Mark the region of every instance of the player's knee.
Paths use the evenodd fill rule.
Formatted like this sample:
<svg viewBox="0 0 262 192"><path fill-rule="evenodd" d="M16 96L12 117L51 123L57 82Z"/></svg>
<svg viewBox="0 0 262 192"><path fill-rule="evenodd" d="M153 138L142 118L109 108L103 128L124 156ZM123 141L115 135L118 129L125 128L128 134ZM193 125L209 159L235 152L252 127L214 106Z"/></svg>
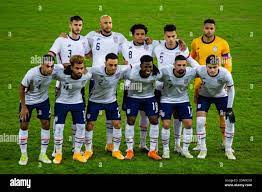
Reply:
<svg viewBox="0 0 262 192"><path fill-rule="evenodd" d="M120 121L116 120L118 121L112 121L112 123L114 127L114 128L119 129L120 129L121 125Z"/></svg>
<svg viewBox="0 0 262 192"><path fill-rule="evenodd" d="M162 125L164 129L169 129L170 127L170 122L166 121L165 122L164 120Z"/></svg>
<svg viewBox="0 0 262 192"><path fill-rule="evenodd" d="M91 121L87 123L86 126L86 130L88 131L92 131L94 127L94 123Z"/></svg>
<svg viewBox="0 0 262 192"><path fill-rule="evenodd" d="M41 120L42 128L46 130L49 130L50 128L50 120Z"/></svg>
<svg viewBox="0 0 262 192"><path fill-rule="evenodd" d="M20 129L23 130L28 130L28 124L29 123L23 122L21 123L20 124Z"/></svg>
<svg viewBox="0 0 262 192"><path fill-rule="evenodd" d="M128 125L134 125L135 123L135 117L128 117L127 120Z"/></svg>
<svg viewBox="0 0 262 192"><path fill-rule="evenodd" d="M156 116L152 116L149 118L150 124L155 125L159 124L158 123L158 117Z"/></svg>
<svg viewBox="0 0 262 192"><path fill-rule="evenodd" d="M184 127L187 129L190 129L192 126L192 120L190 119L187 119L183 120Z"/></svg>

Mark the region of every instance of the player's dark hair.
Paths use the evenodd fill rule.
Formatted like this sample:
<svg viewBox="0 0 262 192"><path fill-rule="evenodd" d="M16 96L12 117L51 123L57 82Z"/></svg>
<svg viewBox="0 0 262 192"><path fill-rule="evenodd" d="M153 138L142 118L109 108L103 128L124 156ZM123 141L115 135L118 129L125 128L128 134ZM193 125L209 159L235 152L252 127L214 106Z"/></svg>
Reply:
<svg viewBox="0 0 262 192"><path fill-rule="evenodd" d="M146 26L142 24L137 24L133 25L130 29L130 30L134 36L135 30L139 29L143 29L145 32L146 35L148 31L148 30Z"/></svg>
<svg viewBox="0 0 262 192"><path fill-rule="evenodd" d="M70 18L70 22L73 22L74 20L77 21L83 21L82 17L78 16L73 16L71 17Z"/></svg>
<svg viewBox="0 0 262 192"><path fill-rule="evenodd" d="M176 26L173 24L167 24L166 26L165 24L164 31L164 32L168 32L167 31L169 32L172 31L176 31Z"/></svg>
<svg viewBox="0 0 262 192"><path fill-rule="evenodd" d="M52 55L46 54L44 55L43 55L42 59L42 63L47 62L54 62L54 57Z"/></svg>
<svg viewBox="0 0 262 192"><path fill-rule="evenodd" d="M176 55L175 61L176 61L187 60L185 59L187 58L182 55L178 55L177 57Z"/></svg>
<svg viewBox="0 0 262 192"><path fill-rule="evenodd" d="M117 55L113 53L110 53L106 55L105 60L106 61L109 59L118 59L118 56Z"/></svg>
<svg viewBox="0 0 262 192"><path fill-rule="evenodd" d="M213 19L207 19L204 21L204 25L207 23L214 24L215 26L215 20Z"/></svg>
<svg viewBox="0 0 262 192"><path fill-rule="evenodd" d="M209 55L206 59L206 65L209 64L210 64L214 65L219 64L219 57L218 57L214 55Z"/></svg>

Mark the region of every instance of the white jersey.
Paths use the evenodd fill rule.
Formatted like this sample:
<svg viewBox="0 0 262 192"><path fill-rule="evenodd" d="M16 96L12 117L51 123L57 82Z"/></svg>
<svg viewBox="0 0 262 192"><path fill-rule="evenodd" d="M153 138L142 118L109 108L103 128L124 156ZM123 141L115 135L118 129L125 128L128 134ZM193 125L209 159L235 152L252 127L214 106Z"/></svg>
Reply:
<svg viewBox="0 0 262 192"><path fill-rule="evenodd" d="M139 72L140 70L141 69L139 64L135 64L133 67L126 71L126 72L123 77L126 79L130 80L131 82L128 88L128 97L135 98L147 98L154 97L155 83L161 76L161 74L154 76L152 74L148 77L147 78L143 78L141 77Z"/></svg>
<svg viewBox="0 0 262 192"><path fill-rule="evenodd" d="M40 66L36 66L36 67L30 69L26 74L23 79L21 83L25 88L26 86L25 100L25 104L27 105L31 105L40 103L48 99L48 89L50 84L53 77L57 72L58 68L57 65L54 65L54 68L52 74L48 76L42 75L42 73L40 71Z"/></svg>
<svg viewBox="0 0 262 192"><path fill-rule="evenodd" d="M135 64L140 63L140 58L144 55L148 55L152 56L153 55L153 51L156 46L159 45L159 41L155 41L155 39L152 44L148 45L145 43L142 45L135 45L133 41L129 41L124 43L121 48L122 54L125 60L128 61L128 64Z"/></svg>
<svg viewBox="0 0 262 192"><path fill-rule="evenodd" d="M234 85L231 73L226 69L223 67L219 67L219 71L217 75L213 77L210 76L207 72L206 66L199 66L197 69L197 75L201 78L202 82L201 86L199 90L199 95L207 97L214 97L218 98L219 97L223 97L227 96L227 94L226 87L230 87Z"/></svg>
<svg viewBox="0 0 262 192"><path fill-rule="evenodd" d="M64 64L65 63L70 63L70 60L71 56L76 55L80 55L84 57L87 54L91 51L91 49L86 38L84 36L80 35L79 39L77 40L72 39L68 34L67 38L61 37L59 37L57 38L52 46L49 51L54 53L56 54L57 62L58 63Z"/></svg>
<svg viewBox="0 0 262 192"><path fill-rule="evenodd" d="M129 67L130 69L129 65L123 65L118 67L114 75L107 75L105 71L105 66L99 66L90 68L88 72L92 74L92 79L94 80L94 84L93 88L92 88L89 96L89 100L93 102L106 104L115 102L117 100L116 96L116 92L118 84L118 81L123 78L123 74Z"/></svg>
<svg viewBox="0 0 262 192"><path fill-rule="evenodd" d="M185 51L181 51L179 48L178 42L176 47L172 49L167 48L165 42L164 42L155 47L154 51L154 55L157 59L158 63L158 68L160 69L167 66L173 66L173 65L175 61L176 56L181 55L182 55L186 58L188 58L191 56L187 47Z"/></svg>
<svg viewBox="0 0 262 192"><path fill-rule="evenodd" d="M70 104L74 104L83 103L83 96L81 92L81 90L86 84L91 77L91 75L88 71L85 75L84 73L81 78L76 80L77 79L72 79L71 75L67 75L63 73L59 73L56 77L57 80L61 81L61 88L60 95L57 97L56 102L57 103Z"/></svg>
<svg viewBox="0 0 262 192"><path fill-rule="evenodd" d="M105 64L105 59L106 55L110 53L115 53L117 56L121 45L126 41L127 41L125 37L120 33L114 32L109 36L104 36L103 34L95 32L96 31L90 31L86 36L92 51L92 59L93 61L92 66L100 66Z"/></svg>
<svg viewBox="0 0 262 192"><path fill-rule="evenodd" d="M163 82L163 86L161 99L160 103L178 103L189 102L189 98L187 89L192 79L193 80L196 76L196 69L190 67L186 67L186 72L184 76L180 77L176 77L173 72L173 66L167 66L166 68L162 68L161 71L162 75L161 79L158 80L162 82Z"/></svg>

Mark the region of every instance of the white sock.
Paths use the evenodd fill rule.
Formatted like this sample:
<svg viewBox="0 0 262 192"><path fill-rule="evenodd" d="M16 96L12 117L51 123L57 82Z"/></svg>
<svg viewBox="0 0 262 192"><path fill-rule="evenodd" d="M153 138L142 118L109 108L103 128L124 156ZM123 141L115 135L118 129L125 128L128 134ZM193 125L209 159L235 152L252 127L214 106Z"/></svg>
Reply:
<svg viewBox="0 0 262 192"><path fill-rule="evenodd" d="M225 147L225 151L228 151L232 150L233 139L235 130L234 123L230 123L229 119L227 119L226 122L225 137L225 142L226 140Z"/></svg>
<svg viewBox="0 0 262 192"><path fill-rule="evenodd" d="M207 150L206 145L206 131L205 129L206 117L197 117L197 132L198 142L200 145L200 149L203 150Z"/></svg>
<svg viewBox="0 0 262 192"><path fill-rule="evenodd" d="M113 127L112 120L106 120L106 127L107 133L106 131L107 140L107 144L112 144L113 136Z"/></svg>
<svg viewBox="0 0 262 192"><path fill-rule="evenodd" d="M77 132L76 124L72 124L72 128L71 126L72 130L72 146L74 149L75 145L75 140L76 130Z"/></svg>
<svg viewBox="0 0 262 192"><path fill-rule="evenodd" d="M154 125L150 124L150 134L149 132L150 138L150 151L156 150L157 148L159 133L159 128L158 124L156 125Z"/></svg>
<svg viewBox="0 0 262 192"><path fill-rule="evenodd" d="M141 127L140 132L140 144L142 147L146 146L147 129L148 123L148 118L145 113L144 111L140 111L140 129Z"/></svg>
<svg viewBox="0 0 262 192"><path fill-rule="evenodd" d="M125 133L125 137L127 145L128 150L133 150L134 140L134 125L130 125L126 124Z"/></svg>
<svg viewBox="0 0 262 192"><path fill-rule="evenodd" d="M120 146L121 142L122 133L121 128L117 129L114 127L113 130L113 138L114 150L112 151L118 151Z"/></svg>
<svg viewBox="0 0 262 192"><path fill-rule="evenodd" d="M192 131L193 133L192 127L188 128L184 128L183 131L183 149L184 151L188 151L189 146L191 141L192 141Z"/></svg>
<svg viewBox="0 0 262 192"><path fill-rule="evenodd" d="M55 130L56 118L54 118L53 121L53 135L55 135ZM56 146L55 148L55 142L54 144L54 149L53 149L55 153Z"/></svg>
<svg viewBox="0 0 262 192"><path fill-rule="evenodd" d="M85 143L86 151L91 151L92 149L92 144L93 134L93 130L89 131L85 131Z"/></svg>
<svg viewBox="0 0 262 192"><path fill-rule="evenodd" d="M41 153L45 153L44 154L46 153L50 138L50 130L46 130L42 128L41 131Z"/></svg>
<svg viewBox="0 0 262 192"><path fill-rule="evenodd" d="M28 130L24 130L20 129L19 132L19 143L21 151L22 154L26 154L27 152L27 146L28 134Z"/></svg>
<svg viewBox="0 0 262 192"><path fill-rule="evenodd" d="M181 138L182 127L182 123L183 122L179 121L179 119L174 119L174 134L175 142L175 146L180 146Z"/></svg>
<svg viewBox="0 0 262 192"><path fill-rule="evenodd" d="M80 153L80 151L84 142L85 138L85 124L77 124L75 125L76 127L75 142L74 147L75 145L74 150L74 152L79 153Z"/></svg>
<svg viewBox="0 0 262 192"><path fill-rule="evenodd" d="M165 151L169 151L169 147L170 133L170 129L168 129L162 128L162 129L161 133L162 137L163 150Z"/></svg>
<svg viewBox="0 0 262 192"><path fill-rule="evenodd" d="M55 149L56 153L58 153L62 154L62 150L63 138L64 124L56 124L55 127L54 139L55 145Z"/></svg>

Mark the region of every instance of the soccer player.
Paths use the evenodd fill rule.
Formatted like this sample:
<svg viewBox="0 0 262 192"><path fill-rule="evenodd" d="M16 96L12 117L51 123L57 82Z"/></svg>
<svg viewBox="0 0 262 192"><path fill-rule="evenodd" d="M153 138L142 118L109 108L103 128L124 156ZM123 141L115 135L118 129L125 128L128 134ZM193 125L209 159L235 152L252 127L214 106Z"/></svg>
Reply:
<svg viewBox="0 0 262 192"><path fill-rule="evenodd" d="M121 50L125 61L126 61L126 64L130 64L132 65L136 64L140 64L140 58L144 55L148 55L152 56L154 47L159 44L159 41L154 40L151 44L147 44L146 41L146 37L148 30L146 26L142 24L136 24L131 27L130 32L132 33L133 39L132 41L128 41L122 44ZM140 141L139 148L144 151L148 152L149 150L147 146L146 145L147 129L148 123L148 119L145 114L144 110L140 110L140 117L141 115L140 122ZM123 110L126 110L126 104L127 90L124 91L123 104ZM130 81L126 79L125 83L125 87L129 87Z"/></svg>
<svg viewBox="0 0 262 192"><path fill-rule="evenodd" d="M200 154L196 157L203 159L207 156L206 137L206 132L205 128L206 118L208 112L211 105L214 103L220 116L226 116L225 141L225 154L227 158L232 160L236 159L232 151L232 146L234 134L234 129L235 117L232 109L234 98L235 93L234 89L233 80L231 74L228 70L224 68L219 66L219 58L214 55L209 55L206 60L206 66L201 66L197 68L197 75L201 78L202 82L201 86L199 90L199 94L197 102L197 134L200 145Z"/></svg>
<svg viewBox="0 0 262 192"><path fill-rule="evenodd" d="M215 31L216 25L214 20L212 19L208 19L204 21L203 31L203 35L193 40L191 46L191 55L200 65L204 65L206 64L206 60L209 55L213 55L217 56L220 60L220 64L223 66L230 72L232 71L232 65L230 53L230 49L228 44L227 41L218 36L215 35ZM226 147L225 146L224 136L225 126L225 116L223 115L219 115L220 121L220 125L222 136L222 148ZM196 103L201 82L200 78L196 78L194 87L195 89L195 94L194 99L195 103ZM198 142L198 146L193 149L195 150L199 150L199 144Z"/></svg>
<svg viewBox="0 0 262 192"><path fill-rule="evenodd" d="M158 67L159 69L169 67L169 66L173 67L176 56L181 55L183 55L186 59L189 64L194 67L199 64L190 56L190 54L188 48L182 49L181 51L181 47L179 42L177 39L176 26L173 24L168 24L164 26L164 43L159 44L154 50L154 55L156 58L158 62ZM182 123L177 117L177 113L174 113L174 129L175 147L174 151L178 153L182 153L182 149L180 146L180 142L182 127ZM160 90L162 89L162 84L157 82L157 89Z"/></svg>
<svg viewBox="0 0 262 192"><path fill-rule="evenodd" d="M125 72L124 69L130 67L125 65L123 66L118 66L118 57L115 53L110 53L106 55L105 66L99 66L90 68L88 72L92 74L92 78L94 81L94 85L92 88L90 93L86 115L87 122L86 126L85 139L86 150L84 154L85 158L88 159L93 155L92 141L93 137L94 122L96 121L100 110L105 110L107 120L111 120L113 125L113 147L112 156L123 161L124 157L119 149L120 144L122 135L121 128L121 121L120 112L118 107L116 93L118 82L122 77Z"/></svg>
<svg viewBox="0 0 262 192"><path fill-rule="evenodd" d="M63 64L66 68L70 63L70 59L72 55L79 55L88 57L91 50L90 49L88 42L84 36L80 35L81 32L83 27L83 19L79 16L72 16L70 19L69 23L70 33L65 36L67 38L59 37L57 38L53 44L49 51L49 54L55 57L56 55L57 63L59 64ZM73 122L72 127L72 142L73 146L72 153L74 150L74 143L76 131L76 122ZM57 80L56 87L56 95L58 96L60 91L61 85ZM53 155L54 157L55 152L54 150Z"/></svg>
<svg viewBox="0 0 262 192"><path fill-rule="evenodd" d="M46 163L51 163L51 161L46 154L47 148L49 143L50 135L50 107L48 93L48 88L51 82L54 71L54 58L49 55L45 55L42 57L42 61L41 65L30 69L26 74L23 79L21 83L19 91L20 103L20 122L19 139L19 143L21 151L21 157L19 161L19 165L26 165L28 161L27 151L28 129L31 116L34 109L38 110L37 111L37 118L39 118L42 126L41 133L41 151L39 157L39 161Z"/></svg>
<svg viewBox="0 0 262 192"><path fill-rule="evenodd" d="M128 94L126 102L127 109L126 112L127 118L127 122L125 130L125 135L127 146L127 153L125 159L131 160L134 156L133 146L134 144L134 127L136 118L139 111L142 107L149 119L150 125L150 150L148 153L149 157L156 160L160 160L161 158L157 153L157 146L159 133L158 116L158 105L155 98L154 93L154 86L155 82L160 76L159 71L153 63L153 58L148 55L143 55L140 60L140 65L134 65L124 76L125 79L129 79L131 81L131 85L132 89L128 89Z"/></svg>
<svg viewBox="0 0 262 192"><path fill-rule="evenodd" d="M171 117L176 110L178 114L178 118L182 120L184 126L183 133L183 149L181 154L187 158L193 158L193 156L189 153L188 149L192 138L192 108L190 104L187 88L190 83L196 76L196 69L187 66L187 58L182 55L177 55L173 66L166 66L165 68L161 68L162 76L158 81L163 82L163 87L162 94L160 102L160 115L162 119L163 123L162 133L163 153L162 157L165 159L169 159L170 157L169 147L170 133L170 129Z"/></svg>
<svg viewBox="0 0 262 192"><path fill-rule="evenodd" d="M73 120L76 126L75 145L73 159L83 163L87 161L80 152L82 146L84 142L85 132L85 105L83 100L83 96L81 91L85 86L87 82L91 77L91 74L86 71L84 64L84 57L80 55L75 55L70 58L70 65L66 69L64 73L57 75L57 79L61 82L61 93L57 98L55 104L55 130L54 134L55 150L55 158L53 159L53 163L60 164L62 160L62 152L63 136L64 126L66 118L68 112L71 112Z"/></svg>

